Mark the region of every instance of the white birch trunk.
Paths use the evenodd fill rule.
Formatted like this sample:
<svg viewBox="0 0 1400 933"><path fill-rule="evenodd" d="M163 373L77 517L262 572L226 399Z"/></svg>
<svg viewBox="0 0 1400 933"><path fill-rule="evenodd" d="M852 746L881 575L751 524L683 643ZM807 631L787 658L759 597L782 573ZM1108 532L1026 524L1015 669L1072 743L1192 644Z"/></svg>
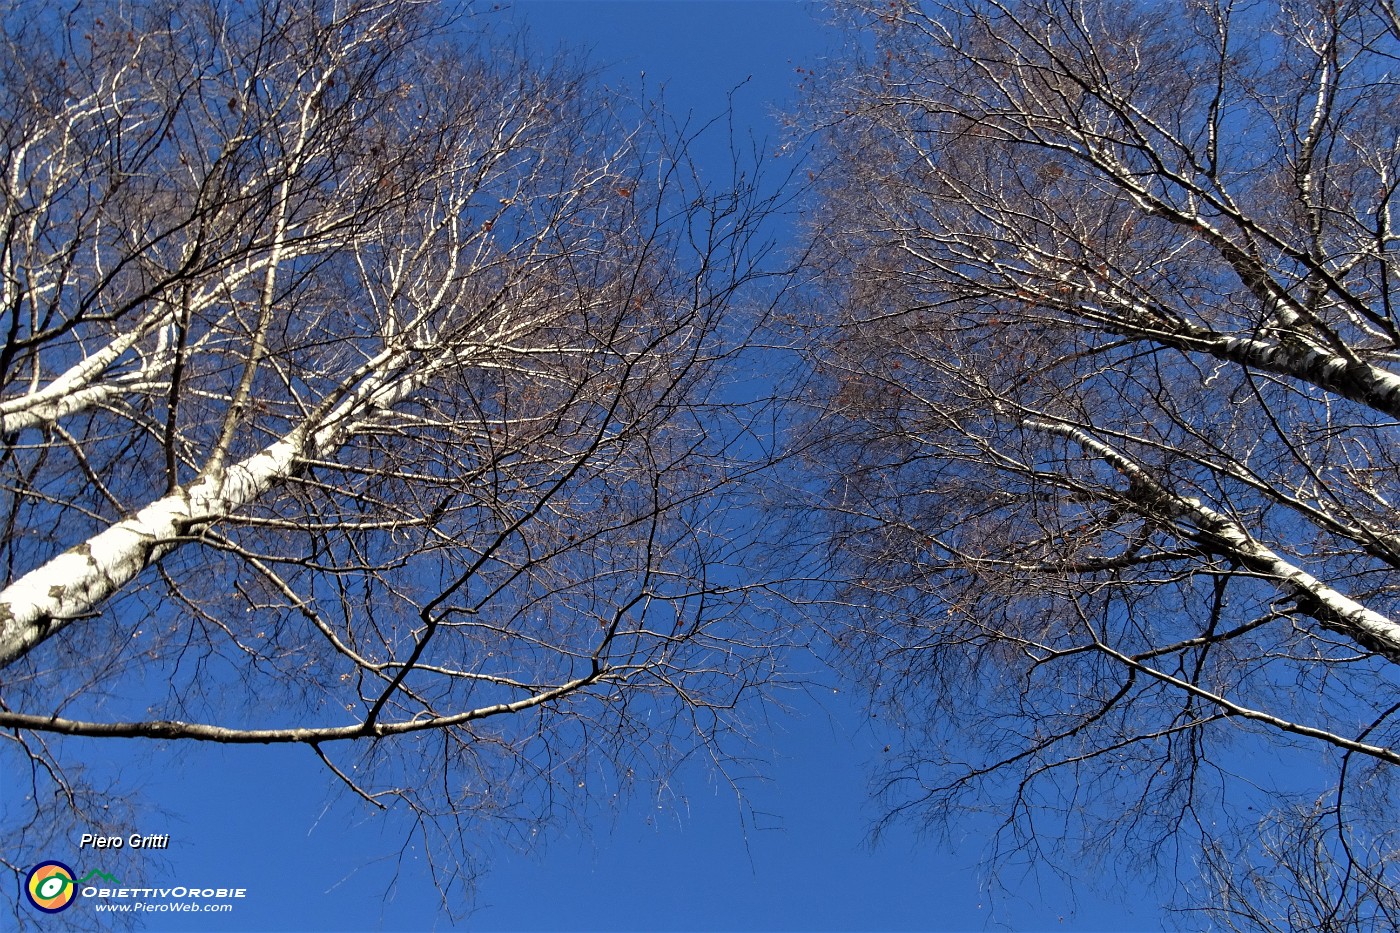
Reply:
<svg viewBox="0 0 1400 933"><path fill-rule="evenodd" d="M397 379L386 376L409 360L405 353L385 351L360 370L361 379L348 382L353 387L331 408L329 404L299 427L246 459L203 477L147 505L133 516L117 523L20 577L0 592L0 668L6 666L73 621L91 613L153 563L193 537L197 530L235 514L293 475L304 460L327 458L369 414L392 406L419 387L452 357L448 353Z"/></svg>
<svg viewBox="0 0 1400 933"><path fill-rule="evenodd" d="M1064 423L1026 420L1025 427L1068 438L1088 451L1102 458L1131 482L1141 488L1174 519L1185 519L1205 533L1216 546L1237 558L1246 568L1274 581L1283 590L1298 601L1304 610L1329 629L1345 635L1369 650L1377 652L1400 664L1400 624L1328 585L1251 536L1240 523L1210 508L1197 499L1179 495L1160 484L1152 474L1135 462L1079 429Z"/></svg>

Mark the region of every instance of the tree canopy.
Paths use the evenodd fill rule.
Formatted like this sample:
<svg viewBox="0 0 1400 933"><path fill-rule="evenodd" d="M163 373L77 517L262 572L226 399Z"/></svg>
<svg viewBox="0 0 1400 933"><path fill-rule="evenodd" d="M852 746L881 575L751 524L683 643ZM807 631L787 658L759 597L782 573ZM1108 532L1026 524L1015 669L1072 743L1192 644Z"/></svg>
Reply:
<svg viewBox="0 0 1400 933"><path fill-rule="evenodd" d="M828 163L816 240L825 256L812 355L824 378L817 422L828 472L824 505L840 614L857 620L837 636L878 702L899 712L910 733L882 785L890 811L949 821L963 807L987 808L1004 821L994 849L1003 856L1151 853L1151 871L1196 878L1193 900L1226 924L1325 929L1394 927L1396 837L1385 807L1400 742L1396 420L1400 410L1396 293L1397 83L1400 26L1389 3L1175 4L957 1L849 5L863 42L809 96Z"/></svg>
<svg viewBox="0 0 1400 933"><path fill-rule="evenodd" d="M81 776L98 740L300 744L364 802L404 813L435 850L469 863L480 822L530 828L586 797L608 799L700 749L720 760L740 701L772 676L771 640L736 569L754 535L745 483L764 456L750 440L759 407L727 388L764 314L759 222L770 209L754 172L725 188L702 183L684 135L660 114L604 91L567 60L538 66L506 40L423 2L154 3L86 5L65 18L9 11L0 56L0 305L5 339L0 352L0 563L0 728L25 772L25 800L59 802L32 814L7 852L12 868L75 825L115 830ZM471 874L448 861L436 877L455 906Z"/></svg>
<svg viewBox="0 0 1400 933"><path fill-rule="evenodd" d="M806 98L791 122L810 161L782 183L732 145L729 178L712 181L690 129L609 89L564 57L543 63L457 7L419 0L144 1L0 11L0 742L25 788L3 858L14 873L72 831L126 831L84 767L107 742L300 746L357 805L397 813L428 847L445 905L462 907L484 824L526 840L547 820L649 784L690 754L726 762L747 708L784 679L783 652L817 644L895 732L876 781L885 818L952 829L966 812L992 815L991 860L1076 874L1091 863L1227 928L1384 930L1400 927L1392 780L1400 760L1400 349L1396 207L1400 183L1400 15L1393 1L853 0L831 4L846 26L844 53L803 76ZM808 207L792 258L768 243L792 199Z"/></svg>

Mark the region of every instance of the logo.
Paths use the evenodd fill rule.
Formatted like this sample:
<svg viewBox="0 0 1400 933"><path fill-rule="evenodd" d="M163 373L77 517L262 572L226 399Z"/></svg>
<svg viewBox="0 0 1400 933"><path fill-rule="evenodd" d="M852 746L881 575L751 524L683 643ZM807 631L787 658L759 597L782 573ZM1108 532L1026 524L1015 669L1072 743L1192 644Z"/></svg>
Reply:
<svg viewBox="0 0 1400 933"><path fill-rule="evenodd" d="M50 860L41 863L32 869L26 880L25 890L28 899L35 908L46 913L58 913L70 906L76 897L76 888L73 870L61 862Z"/></svg>
<svg viewBox="0 0 1400 933"><path fill-rule="evenodd" d="M34 867L26 878L25 892L29 901L36 909L48 913L58 913L71 906L78 893L78 886L96 877L115 884L121 884L114 876L98 870L90 871L84 878L75 880L73 870L64 863L54 860L48 860Z"/></svg>

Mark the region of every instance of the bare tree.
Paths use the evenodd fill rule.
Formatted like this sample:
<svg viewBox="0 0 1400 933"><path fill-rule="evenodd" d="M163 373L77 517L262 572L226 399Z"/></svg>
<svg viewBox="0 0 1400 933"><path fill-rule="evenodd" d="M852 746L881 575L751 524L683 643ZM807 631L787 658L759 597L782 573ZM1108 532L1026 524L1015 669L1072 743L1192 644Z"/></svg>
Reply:
<svg viewBox="0 0 1400 933"><path fill-rule="evenodd" d="M29 770L26 800L41 801L29 830L83 805L78 771L99 738L303 745L365 802L413 814L422 835L462 853L462 819L494 816L528 828L582 793L606 798L686 753L722 754L737 704L770 676L770 653L736 569L753 532L742 512L745 480L756 468L750 421L759 414L725 384L761 315L739 308L762 277L758 223L770 208L752 172L721 193L700 184L682 133L596 90L571 66L532 67L515 50L443 20L440 6L408 0L194 5L158 2L80 7L68 20L9 11L0 62L0 263L4 341L0 356L0 563L0 728ZM452 866L438 875L445 897L467 879Z"/></svg>
<svg viewBox="0 0 1400 933"><path fill-rule="evenodd" d="M1203 913L1229 927L1272 931L1311 930L1392 930L1400 909L1395 888L1385 872L1373 872L1368 866L1392 863L1396 856L1393 837L1387 841L1392 850L1367 852L1329 851L1330 846L1353 848L1361 842L1354 832L1336 830L1336 822L1348 818L1325 800L1311 807L1286 807L1269 814L1261 824L1259 834L1235 841L1235 851L1226 850L1219 841L1205 850L1202 862L1209 887Z"/></svg>
<svg viewBox="0 0 1400 933"><path fill-rule="evenodd" d="M1395 836L1386 800L1400 755L1396 665L1400 660L1400 498L1396 195L1399 26L1390 2L1239 4L1201 0L1170 5L1039 0L895 1L846 8L865 38L842 66L816 80L810 99L830 161L816 237L825 254L823 302L833 309L818 337L829 550L846 619L841 656L910 732L882 784L891 811L944 819L966 807L987 808L1004 820L993 853L1037 858L1095 853L1177 878L1210 875L1217 921L1246 926L1267 915L1323 929L1395 928ZM1289 883L1253 884L1270 859L1309 884L1307 910L1265 903ZM1243 845L1264 824L1268 843Z"/></svg>

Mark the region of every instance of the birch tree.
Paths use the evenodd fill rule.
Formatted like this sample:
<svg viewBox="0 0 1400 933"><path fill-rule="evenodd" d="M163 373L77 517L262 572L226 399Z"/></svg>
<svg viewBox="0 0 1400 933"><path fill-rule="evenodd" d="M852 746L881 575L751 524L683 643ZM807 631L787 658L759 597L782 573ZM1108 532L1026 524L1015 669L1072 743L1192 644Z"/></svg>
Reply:
<svg viewBox="0 0 1400 933"><path fill-rule="evenodd" d="M1007 859L1103 857L1105 864L1197 879L1192 906L1214 905L1216 921L1245 928L1394 929L1397 916L1394 822L1385 803L1400 756L1400 551L1396 447L1400 397L1396 295L1397 87L1400 23L1390 2L1148 5L1051 0L852 4L845 8L864 40L841 67L814 80L809 99L829 160L816 241L826 254L823 301L832 310L817 333L830 559L842 611L837 656L870 684L873 699L908 730L880 783L890 812L946 821L965 807L990 811L1002 825L990 851Z"/></svg>
<svg viewBox="0 0 1400 933"><path fill-rule="evenodd" d="M0 58L0 309L5 337L0 355L0 668L0 728L27 766L27 798L80 809L79 765L112 739L300 745L363 802L409 814L425 837L467 854L461 819L495 817L526 829L583 795L606 799L698 748L719 756L738 704L770 675L765 641L735 569L752 534L740 512L754 449L748 407L726 381L760 315L742 311L760 281L762 201L752 172L722 192L701 185L682 136L645 112L599 93L568 64L535 68L509 45L445 21L440 6L418 2L157 3L84 6L65 20L10 11ZM468 877L448 867L438 877L445 892Z"/></svg>

